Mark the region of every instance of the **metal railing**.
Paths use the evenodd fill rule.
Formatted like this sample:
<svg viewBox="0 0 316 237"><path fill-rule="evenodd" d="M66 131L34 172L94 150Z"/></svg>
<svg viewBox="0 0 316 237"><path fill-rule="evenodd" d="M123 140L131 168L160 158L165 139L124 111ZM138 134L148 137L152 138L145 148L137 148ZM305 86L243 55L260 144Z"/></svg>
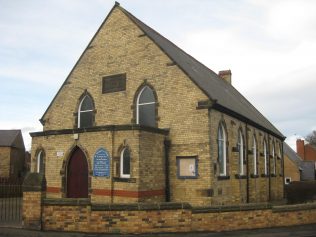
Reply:
<svg viewBox="0 0 316 237"><path fill-rule="evenodd" d="M1 178L0 176L0 225L12 225L10 224L16 225L21 223L22 219L22 199L23 195L22 190L22 184L23 180L21 179Z"/></svg>

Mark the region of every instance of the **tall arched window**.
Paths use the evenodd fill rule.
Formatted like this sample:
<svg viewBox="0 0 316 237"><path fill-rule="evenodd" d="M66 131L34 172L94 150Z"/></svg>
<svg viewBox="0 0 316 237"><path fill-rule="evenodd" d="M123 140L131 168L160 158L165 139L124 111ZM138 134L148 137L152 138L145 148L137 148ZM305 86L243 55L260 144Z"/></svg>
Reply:
<svg viewBox="0 0 316 237"><path fill-rule="evenodd" d="M131 169L130 163L131 159L130 156L130 152L128 148L124 148L121 153L120 162L120 177L125 178L130 178L130 167Z"/></svg>
<svg viewBox="0 0 316 237"><path fill-rule="evenodd" d="M272 151L272 160L273 158L272 163L273 163L272 166L272 174L274 174L275 176L276 172L276 159L275 155L276 157L275 152L275 145L273 142Z"/></svg>
<svg viewBox="0 0 316 237"><path fill-rule="evenodd" d="M220 124L218 130L218 154L219 168L220 176L226 176L227 174L227 170L226 166L227 162L226 145L226 133L223 124Z"/></svg>
<svg viewBox="0 0 316 237"><path fill-rule="evenodd" d="M45 168L44 165L44 153L42 150L38 152L36 160L36 172L39 173L44 174L45 170L43 169Z"/></svg>
<svg viewBox="0 0 316 237"><path fill-rule="evenodd" d="M239 158L239 173L240 175L244 175L244 163L243 165L244 157L244 145L243 136L241 130L239 130L238 137L238 142Z"/></svg>
<svg viewBox="0 0 316 237"><path fill-rule="evenodd" d="M89 95L85 95L81 101L79 105L78 114L78 128L81 128L92 127L94 122L94 105L92 99Z"/></svg>
<svg viewBox="0 0 316 237"><path fill-rule="evenodd" d="M264 174L267 175L268 173L268 160L267 145L265 139L263 143L264 155Z"/></svg>
<svg viewBox="0 0 316 237"><path fill-rule="evenodd" d="M257 159L257 148L256 139L254 135L253 140L253 149L252 147L253 153L253 174L256 175L258 174Z"/></svg>
<svg viewBox="0 0 316 237"><path fill-rule="evenodd" d="M137 100L136 123L142 125L154 127L156 126L156 101L153 90L148 86L144 86L139 93L137 99Z"/></svg>

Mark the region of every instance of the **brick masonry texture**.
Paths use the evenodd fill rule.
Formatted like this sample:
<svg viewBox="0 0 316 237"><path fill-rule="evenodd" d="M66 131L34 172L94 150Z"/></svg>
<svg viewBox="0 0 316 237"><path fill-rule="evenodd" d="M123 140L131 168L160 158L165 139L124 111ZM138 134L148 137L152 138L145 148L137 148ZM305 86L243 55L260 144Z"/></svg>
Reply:
<svg viewBox="0 0 316 237"><path fill-rule="evenodd" d="M157 96L157 124L159 129L168 129L169 135L139 130L125 131L100 131L79 133L79 138L75 140L73 134L66 134L34 136L32 140L32 170L35 171L37 154L42 149L45 154L45 174L47 182L47 198L66 198L66 168L73 149L77 146L83 150L88 162L89 172L89 197L93 203L123 203L146 202L161 202L165 200L164 196L166 173L165 167L164 140L168 139L171 143L169 155L169 168L170 200L174 202L187 202L195 206L214 205L229 205L250 202L265 202L283 199L283 182L282 159L276 159L276 176L261 177L264 171L263 156L263 140L265 139L268 145L269 154L272 154L272 144L276 144L276 151L283 142L274 137L225 114L212 109L197 109L198 102L207 100L208 98L168 56L152 41L118 8L114 8L109 16L89 45L64 84L44 117L44 131L71 129L76 128L79 99L87 91L93 99L95 106L95 126L135 124L135 105L136 93L142 85L148 84L153 87ZM221 121L225 123L228 141L227 146L229 180L219 180L217 137L218 126ZM106 148L111 156L111 173L110 178L93 177L93 156L100 147ZM178 179L177 174L176 156L198 156L198 177L194 179ZM102 77L107 76L126 73L126 91L102 94ZM246 152L248 159L248 165L244 165L248 179L234 178L238 171L238 152L234 151L237 145L239 129L244 133ZM131 149L131 179L123 183L118 172L120 153L125 145ZM259 167L258 177L251 178L253 163L252 146L253 136L257 138ZM272 170L272 158L269 157L270 170ZM57 152L63 154L57 158Z"/></svg>
<svg viewBox="0 0 316 237"><path fill-rule="evenodd" d="M105 210L99 207L95 207L88 204L84 205L71 205L45 202L44 207L42 220L44 230L75 231L83 232L110 233L142 233L204 231L211 231L213 232L274 227L316 223L316 203L308 204L284 206L255 205L233 206L224 208L221 206L209 208L192 208L186 204L182 204L182 208L177 204L168 203L168 208L164 208L162 203L159 209L159 205L155 206L142 206L128 205L122 206L115 204L106 206Z"/></svg>

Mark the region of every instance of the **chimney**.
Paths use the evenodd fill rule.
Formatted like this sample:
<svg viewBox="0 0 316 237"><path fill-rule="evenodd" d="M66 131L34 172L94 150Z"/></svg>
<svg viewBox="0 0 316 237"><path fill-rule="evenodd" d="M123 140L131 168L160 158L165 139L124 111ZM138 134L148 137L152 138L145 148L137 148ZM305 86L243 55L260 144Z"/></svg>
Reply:
<svg viewBox="0 0 316 237"><path fill-rule="evenodd" d="M231 74L232 76L231 70L221 70L223 71L219 71L218 75L224 80L228 82L230 85L231 83Z"/></svg>
<svg viewBox="0 0 316 237"><path fill-rule="evenodd" d="M305 149L304 140L298 139L296 141L296 147L297 153L304 161L305 159Z"/></svg>

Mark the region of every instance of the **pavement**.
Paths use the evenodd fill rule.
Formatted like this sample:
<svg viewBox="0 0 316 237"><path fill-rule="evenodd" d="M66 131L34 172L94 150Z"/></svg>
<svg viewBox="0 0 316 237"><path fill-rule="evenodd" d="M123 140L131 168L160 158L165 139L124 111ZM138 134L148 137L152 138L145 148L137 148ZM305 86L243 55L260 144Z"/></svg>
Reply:
<svg viewBox="0 0 316 237"><path fill-rule="evenodd" d="M233 231L217 233L208 233L204 232L194 233L166 233L134 235L106 234L95 234L83 233L65 232L43 231L39 231L27 230L20 228L4 227L0 227L0 237L65 237L117 237L121 236L126 237L148 237L177 237L181 236L186 237L240 237L301 237L316 237L316 224L312 224L310 225L306 225L286 227L249 230Z"/></svg>

